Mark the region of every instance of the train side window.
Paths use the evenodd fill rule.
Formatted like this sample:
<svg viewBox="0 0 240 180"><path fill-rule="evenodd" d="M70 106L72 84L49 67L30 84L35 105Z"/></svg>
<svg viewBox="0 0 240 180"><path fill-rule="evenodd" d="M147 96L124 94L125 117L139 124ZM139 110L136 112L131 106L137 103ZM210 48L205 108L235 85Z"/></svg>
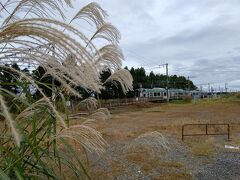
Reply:
<svg viewBox="0 0 240 180"><path fill-rule="evenodd" d="M158 96L160 96L160 92L159 91Z"/></svg>
<svg viewBox="0 0 240 180"><path fill-rule="evenodd" d="M154 97L157 96L157 95L154 91Z"/></svg>
<svg viewBox="0 0 240 180"><path fill-rule="evenodd" d="M164 92L164 96L166 96L166 92Z"/></svg>

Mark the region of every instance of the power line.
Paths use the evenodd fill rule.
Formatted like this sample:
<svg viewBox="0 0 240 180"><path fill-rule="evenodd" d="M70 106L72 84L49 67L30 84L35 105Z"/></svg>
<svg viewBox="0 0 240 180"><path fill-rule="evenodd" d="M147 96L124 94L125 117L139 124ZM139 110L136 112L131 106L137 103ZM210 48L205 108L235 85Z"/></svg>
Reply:
<svg viewBox="0 0 240 180"><path fill-rule="evenodd" d="M240 71L236 70L214 70L208 71L210 70L205 70L191 69L193 70L187 69L182 69L184 70L179 69L175 69L175 71L188 72L213 72L217 73L230 72L236 72L240 73Z"/></svg>
<svg viewBox="0 0 240 180"><path fill-rule="evenodd" d="M137 53L131 50L127 49L123 47L124 50L130 53L132 53L130 54L134 56L138 59L140 59L145 63L143 64L139 64L143 66L148 66L150 60L150 62L151 62L153 58L149 57L146 57L146 55L144 56L140 55Z"/></svg>
<svg viewBox="0 0 240 180"><path fill-rule="evenodd" d="M151 61L152 60L152 58L149 58L149 57L147 58L147 57L139 55L138 53L136 53L133 51L125 48L122 48L125 49L127 51L135 55L137 57L143 58L144 60L148 60ZM149 58L149 59L148 58Z"/></svg>

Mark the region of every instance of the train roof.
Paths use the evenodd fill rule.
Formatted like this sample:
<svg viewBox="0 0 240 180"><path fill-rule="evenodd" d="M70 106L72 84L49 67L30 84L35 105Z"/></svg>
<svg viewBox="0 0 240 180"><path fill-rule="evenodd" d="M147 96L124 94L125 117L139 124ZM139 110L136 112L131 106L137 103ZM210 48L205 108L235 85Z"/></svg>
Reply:
<svg viewBox="0 0 240 180"><path fill-rule="evenodd" d="M162 92L166 90L163 88L154 88L152 89L144 89L145 92Z"/></svg>
<svg viewBox="0 0 240 180"><path fill-rule="evenodd" d="M169 89L169 91L174 92L184 92L184 90L182 89Z"/></svg>
<svg viewBox="0 0 240 180"><path fill-rule="evenodd" d="M142 88L144 92L163 92L167 90L164 88L158 88L146 89ZM167 91L172 92L189 92L187 91L189 90L177 89L170 89ZM196 90L190 90L192 91L188 91L192 93L198 93L202 91Z"/></svg>
<svg viewBox="0 0 240 180"><path fill-rule="evenodd" d="M164 88L154 88L152 89L144 89L144 92L163 92L167 90ZM184 92L184 90L182 89L169 89L169 92Z"/></svg>

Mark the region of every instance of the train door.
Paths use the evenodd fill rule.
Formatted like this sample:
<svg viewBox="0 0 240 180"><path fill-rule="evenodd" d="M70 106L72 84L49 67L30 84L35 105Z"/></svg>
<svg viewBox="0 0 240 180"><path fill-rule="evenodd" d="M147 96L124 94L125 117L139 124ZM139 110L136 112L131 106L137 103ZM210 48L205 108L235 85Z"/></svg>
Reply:
<svg viewBox="0 0 240 180"><path fill-rule="evenodd" d="M163 99L165 99L166 101L167 97L167 92L164 92L163 95Z"/></svg>

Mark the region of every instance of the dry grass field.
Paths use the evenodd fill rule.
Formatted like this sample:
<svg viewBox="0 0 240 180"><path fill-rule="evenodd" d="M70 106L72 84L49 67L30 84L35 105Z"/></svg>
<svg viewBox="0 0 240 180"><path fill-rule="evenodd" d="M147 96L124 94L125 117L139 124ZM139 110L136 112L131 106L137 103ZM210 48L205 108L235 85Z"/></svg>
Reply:
<svg viewBox="0 0 240 180"><path fill-rule="evenodd" d="M129 140L138 136L144 133L154 131L158 131L164 134L171 134L176 135L177 138L181 139L181 128L183 124L194 123L192 124L211 123L230 123L231 125L230 132L231 130L231 138L235 140L235 133L239 130L240 122L240 103L232 102L228 102L219 100L213 101L209 101L205 100L194 103L182 104L156 104L135 105L124 107L119 107L112 110L112 117L110 121L104 122L103 121L98 123L98 126L101 131L106 139L108 140L120 143L120 142ZM201 130L198 126L195 131ZM189 133L193 131L193 129L189 129Z"/></svg>
<svg viewBox="0 0 240 180"><path fill-rule="evenodd" d="M223 99L216 100L202 100L197 102L187 103L172 102L168 104L164 103L148 103L118 107L110 109L112 117L108 120L98 120L96 127L103 135L108 144L106 151L103 155L99 156L98 155L89 153L87 161L88 163L88 169L93 179L161 179L165 180L186 179L212 179L216 178L221 179L236 179L240 178L239 170L240 166L240 151L223 148L226 145L240 146L240 104L239 100ZM227 140L227 136L216 136L186 137L182 142L182 125L190 123L196 124L209 123L230 123L230 141ZM187 133L201 133L205 131L204 127L197 127L186 128ZM220 126L216 127L209 127L209 131L217 133L226 132L226 128ZM156 132L162 133L163 137L159 136Z"/></svg>
<svg viewBox="0 0 240 180"><path fill-rule="evenodd" d="M229 150L224 148L225 145L240 145L240 111L240 104L238 100L224 99L216 100L206 100L190 103L178 103L162 104L158 103L150 104L141 104L115 108L111 110L112 118L107 121L99 121L97 126L107 141L109 145L105 156L97 159L93 158L92 172L95 179L163 179L205 179L197 172L206 165L210 165L215 166L216 159L223 153L232 153L239 158L239 151ZM184 143L181 139L182 129L182 125L190 123L196 124L209 123L230 123L230 135L231 141L227 141L227 136L217 136L185 137ZM151 138L146 142L137 141L142 134L159 131L166 139L169 144L169 149L160 148ZM217 126L219 127L209 127L210 133L219 133L228 131L225 127ZM185 129L190 133L200 133L206 131L200 127ZM206 179L214 177L207 175ZM234 173L233 177L240 177Z"/></svg>

